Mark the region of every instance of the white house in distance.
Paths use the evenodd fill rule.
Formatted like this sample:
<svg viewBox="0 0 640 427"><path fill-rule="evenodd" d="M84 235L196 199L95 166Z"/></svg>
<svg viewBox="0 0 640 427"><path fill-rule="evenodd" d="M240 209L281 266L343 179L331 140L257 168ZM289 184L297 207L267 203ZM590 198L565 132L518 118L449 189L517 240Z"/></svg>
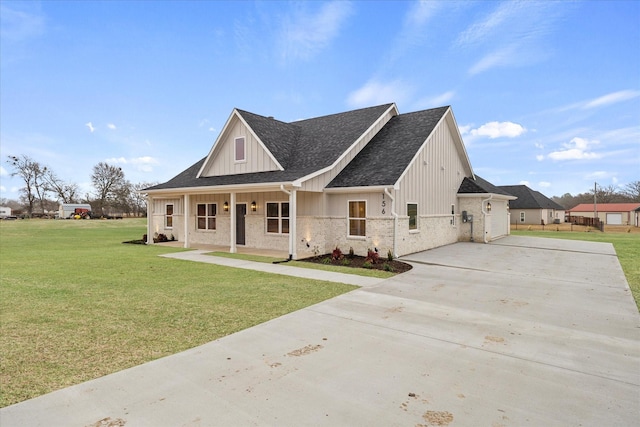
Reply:
<svg viewBox="0 0 640 427"><path fill-rule="evenodd" d="M580 204L569 210L567 214L571 216L581 216L590 218L594 218L596 214L599 219L607 225L628 225L639 226L638 221L638 209L640 209L640 203L597 203L596 205L592 204Z"/></svg>
<svg viewBox="0 0 640 427"><path fill-rule="evenodd" d="M148 244L156 233L172 235L187 248L199 245L226 246L230 252L236 252L238 247L279 250L296 259L329 252L337 246L345 252L352 248L356 254L365 254L368 249L376 249L384 256L390 250L399 256L463 240L486 242L509 234L508 201L514 198L474 174L451 108L444 107L403 114L392 103L288 123L238 109L233 110L219 136L206 156L169 181L146 189L148 208Z"/></svg>

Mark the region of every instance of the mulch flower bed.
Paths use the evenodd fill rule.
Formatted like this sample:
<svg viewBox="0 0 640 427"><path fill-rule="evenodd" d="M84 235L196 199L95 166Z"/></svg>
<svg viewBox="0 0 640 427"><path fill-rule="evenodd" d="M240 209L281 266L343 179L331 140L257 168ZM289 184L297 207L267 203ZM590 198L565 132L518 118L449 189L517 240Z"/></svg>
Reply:
<svg viewBox="0 0 640 427"><path fill-rule="evenodd" d="M380 257L376 263L367 262L367 257L355 255L351 256L346 255L340 259L333 259L332 254L326 254L309 258L301 259L299 261L315 263L319 264L341 266L353 268L364 268L388 271L395 273L402 273L412 269L412 265L393 259L395 260L390 261L386 258Z"/></svg>

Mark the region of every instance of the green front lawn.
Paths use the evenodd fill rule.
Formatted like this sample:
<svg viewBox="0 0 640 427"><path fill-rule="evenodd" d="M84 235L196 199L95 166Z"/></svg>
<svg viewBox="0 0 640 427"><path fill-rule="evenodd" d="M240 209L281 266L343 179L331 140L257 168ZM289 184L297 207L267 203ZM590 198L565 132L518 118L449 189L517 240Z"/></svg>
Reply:
<svg viewBox="0 0 640 427"><path fill-rule="evenodd" d="M612 243L624 272L637 306L640 308L640 234L636 233L618 232L606 232L604 233L597 231L586 232L582 231L573 232L567 231L519 231L511 230L512 235L568 239Z"/></svg>
<svg viewBox="0 0 640 427"><path fill-rule="evenodd" d="M202 344L355 289L353 286L163 258L159 254L182 250L160 245L135 245L120 243L141 238L145 231L145 220L124 220L114 221L86 220L34 220L0 221L0 353L2 357L0 368L1 395L0 406L7 406L64 387L114 372Z"/></svg>

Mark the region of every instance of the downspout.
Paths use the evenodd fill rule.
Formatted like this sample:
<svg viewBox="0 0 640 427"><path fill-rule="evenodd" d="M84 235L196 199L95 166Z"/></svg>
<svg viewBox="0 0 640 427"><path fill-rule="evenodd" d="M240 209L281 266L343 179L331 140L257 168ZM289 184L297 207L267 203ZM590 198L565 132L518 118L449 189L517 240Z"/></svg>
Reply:
<svg viewBox="0 0 640 427"><path fill-rule="evenodd" d="M383 190L391 200L391 213L394 218L393 237L393 252L394 258L398 258L397 249L397 235L398 219L398 215L395 209L395 199L387 187Z"/></svg>
<svg viewBox="0 0 640 427"><path fill-rule="evenodd" d="M296 202L296 190L289 191L284 188L284 184L280 184L280 190L289 196L289 218L290 222L289 227L289 261L296 258L297 254L296 247L296 231L297 223L296 219L297 215Z"/></svg>
<svg viewBox="0 0 640 427"><path fill-rule="evenodd" d="M487 226L486 228L487 221L487 217L488 213L485 209L487 201L488 202L493 199L493 194L490 194L489 198L482 200L481 204L481 208L483 215L483 239L484 243L488 243L487 236Z"/></svg>

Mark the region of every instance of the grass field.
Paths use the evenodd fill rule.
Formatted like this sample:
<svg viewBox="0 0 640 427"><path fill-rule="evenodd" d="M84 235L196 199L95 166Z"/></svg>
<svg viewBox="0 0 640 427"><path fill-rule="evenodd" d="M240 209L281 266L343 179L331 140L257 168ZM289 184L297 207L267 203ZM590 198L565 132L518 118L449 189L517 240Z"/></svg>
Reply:
<svg viewBox="0 0 640 427"><path fill-rule="evenodd" d="M595 231L589 231L584 227L581 228L575 227L573 232L566 230L555 231L555 225L550 226L546 226L544 232L540 226L534 226L530 231L526 228L523 230L510 230L513 235L567 239L612 243L624 272L637 306L640 310L640 228L623 226L615 227L605 227L605 232Z"/></svg>
<svg viewBox="0 0 640 427"><path fill-rule="evenodd" d="M124 220L114 221L72 221L36 220L0 221L0 354L2 358L0 366L0 406L4 407L54 390L114 372L193 347L354 289L352 286L162 258L156 255L181 250L159 245L129 245L120 242L142 238L146 220Z"/></svg>

